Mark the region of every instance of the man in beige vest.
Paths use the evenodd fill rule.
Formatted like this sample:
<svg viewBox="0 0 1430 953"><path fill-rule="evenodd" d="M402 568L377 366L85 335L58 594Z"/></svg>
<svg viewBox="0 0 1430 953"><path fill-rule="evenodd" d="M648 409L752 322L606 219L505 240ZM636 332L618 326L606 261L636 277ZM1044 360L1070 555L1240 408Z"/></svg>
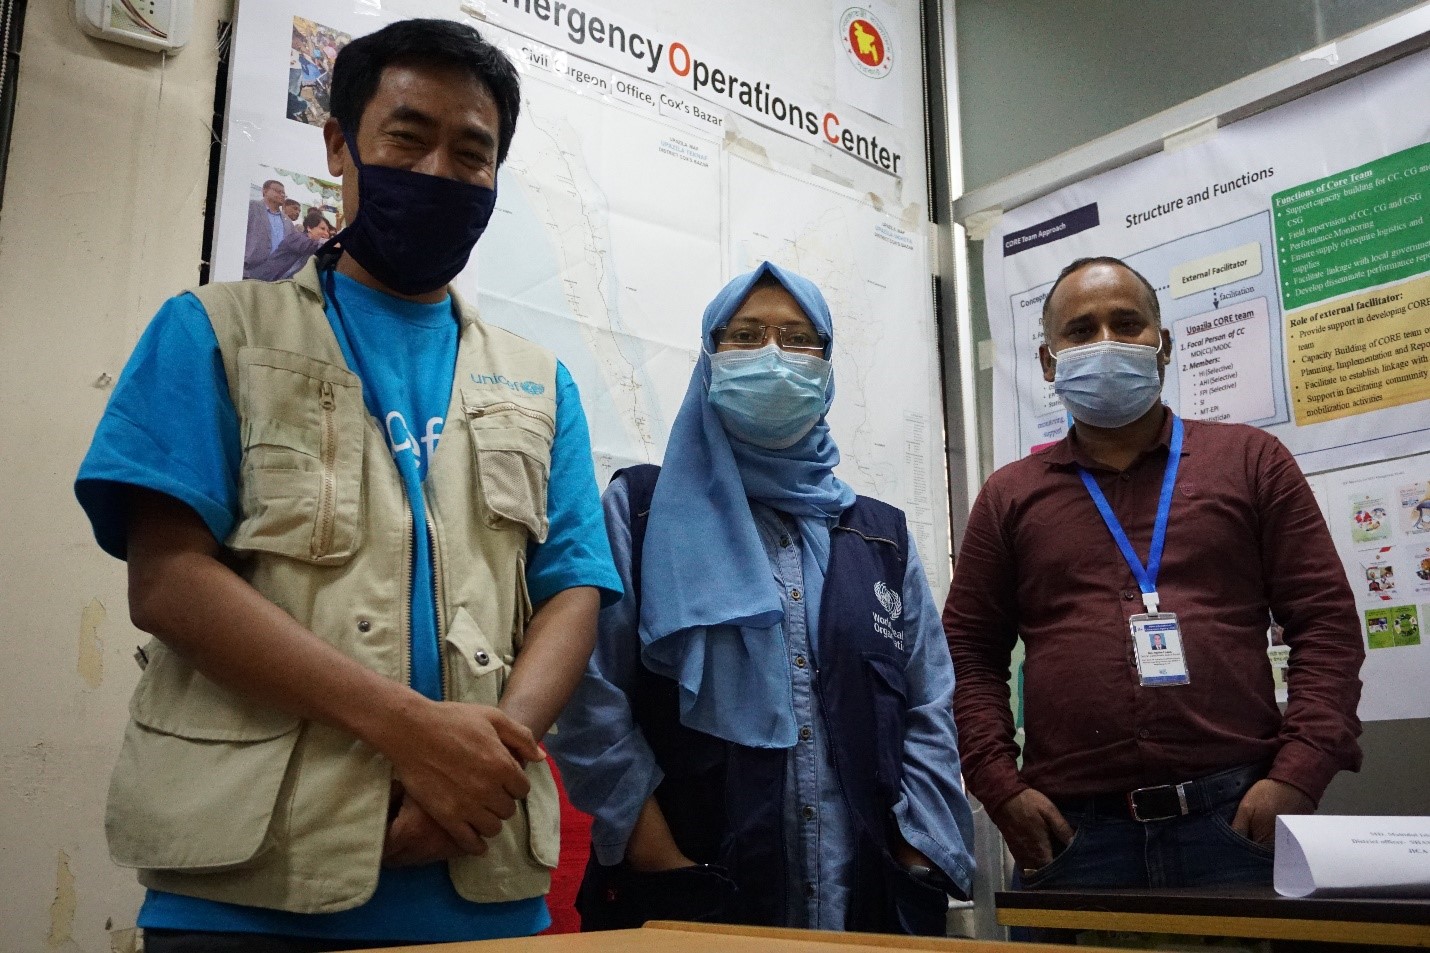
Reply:
<svg viewBox="0 0 1430 953"><path fill-rule="evenodd" d="M80 471L75 489L102 547L128 562L131 618L151 635L109 797L106 829L115 862L136 868L148 894L138 917L150 953L230 950L309 951L533 934L549 923L544 898L558 853L559 813L553 778L538 744L575 686L592 648L598 606L620 596L593 476L587 427L572 378L550 352L484 323L449 288L493 212L496 172L510 146L521 98L513 65L469 27L445 20L405 20L353 41L338 58L332 85L332 118L321 132L350 224L291 280L210 285L167 301L133 352Z"/></svg>

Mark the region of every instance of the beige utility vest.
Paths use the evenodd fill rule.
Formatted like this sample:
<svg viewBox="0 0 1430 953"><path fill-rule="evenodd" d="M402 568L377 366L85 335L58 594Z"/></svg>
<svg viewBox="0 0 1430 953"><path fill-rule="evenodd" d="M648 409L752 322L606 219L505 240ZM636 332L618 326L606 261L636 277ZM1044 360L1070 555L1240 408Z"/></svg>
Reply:
<svg viewBox="0 0 1430 953"><path fill-rule="evenodd" d="M342 911L367 901L376 887L389 806L391 765L379 752L341 731L252 703L211 682L156 639L130 706L131 717L110 787L106 824L112 858L154 889L226 902L308 913ZM196 291L215 329L241 431L241 518L226 542L244 579L300 623L359 663L404 684L409 680L412 516L383 428L366 410L359 380L346 364L326 316L316 266L311 261L292 281L211 284ZM556 410L555 359L550 352L479 321L459 299L460 335L452 396L438 450L429 461L426 490L444 688L447 700L497 705L531 614L524 574L527 544L545 539L547 489ZM550 768L543 762L526 767L532 791L482 856L454 860L448 867L457 892L473 902L511 901L546 894L559 853L559 806Z"/></svg>

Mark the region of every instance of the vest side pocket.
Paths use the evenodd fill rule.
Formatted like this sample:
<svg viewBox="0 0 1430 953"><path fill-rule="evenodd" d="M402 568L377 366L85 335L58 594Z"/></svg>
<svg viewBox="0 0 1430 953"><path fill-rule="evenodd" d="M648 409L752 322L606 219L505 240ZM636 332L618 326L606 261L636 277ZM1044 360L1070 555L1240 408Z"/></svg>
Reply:
<svg viewBox="0 0 1430 953"><path fill-rule="evenodd" d="M534 614L527 582L527 561L525 552L519 552L515 581L515 608L511 635L514 654L519 654L523 648L526 631ZM555 731L554 724L551 731Z"/></svg>
<svg viewBox="0 0 1430 953"><path fill-rule="evenodd" d="M544 895L550 891L551 873L559 861L560 819L559 800L549 764L543 761L525 766L525 772L532 786L528 796L517 802L517 812L504 823L500 834L488 840L489 853L480 857L464 856L449 861L449 872L458 894L467 900L480 903L506 902Z"/></svg>
<svg viewBox="0 0 1430 953"><path fill-rule="evenodd" d="M503 692L510 662L495 650L492 643L465 607L458 607L446 632L447 671L450 679L451 700L496 707Z"/></svg>
<svg viewBox="0 0 1430 953"><path fill-rule="evenodd" d="M301 725L301 719L271 708L253 703L211 681L158 639L152 639L144 649L149 661L142 674L130 702L130 715L138 723L155 731L200 741L265 741L289 733Z"/></svg>
<svg viewBox="0 0 1430 953"><path fill-rule="evenodd" d="M875 783L890 805L899 798L903 768L903 744L907 707L907 680L901 666L892 659L878 653L862 653L870 693L875 743Z"/></svg>
<svg viewBox="0 0 1430 953"><path fill-rule="evenodd" d="M504 523L520 525L537 543L545 541L548 528L547 497L551 452L555 429L552 417L543 411L516 400L496 399L463 389L462 398L473 448L475 466L487 525L500 529Z"/></svg>
<svg viewBox="0 0 1430 953"><path fill-rule="evenodd" d="M242 516L226 545L235 550L271 553L321 565L341 565L349 560L361 544L363 533L362 504L363 451L367 422L359 381L349 370L290 352L270 348L242 347L238 354L238 407L243 455L240 478Z"/></svg>
<svg viewBox="0 0 1430 953"><path fill-rule="evenodd" d="M281 813L277 809L301 725L300 719L253 704L213 683L156 640L147 647L150 660L131 701L131 716L110 784L106 814L106 828L112 860L125 867L213 872L239 868L258 860L281 834Z"/></svg>
<svg viewBox="0 0 1430 953"><path fill-rule="evenodd" d="M526 774L531 784L531 789L524 803L528 816L529 849L533 859L543 867L554 869L558 866L560 849L560 810L559 797L549 763L543 761L526 766Z"/></svg>

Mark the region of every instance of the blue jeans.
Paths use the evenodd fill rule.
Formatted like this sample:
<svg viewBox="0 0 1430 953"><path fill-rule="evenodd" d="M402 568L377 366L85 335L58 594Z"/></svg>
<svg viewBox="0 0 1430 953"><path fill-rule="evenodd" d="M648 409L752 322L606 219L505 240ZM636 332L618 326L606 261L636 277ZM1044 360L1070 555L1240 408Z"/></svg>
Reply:
<svg viewBox="0 0 1430 953"><path fill-rule="evenodd" d="M1272 884L1273 848L1252 841L1235 832L1231 827L1240 799L1216 805L1213 810L1160 821L1144 822L1094 811L1091 802L1081 812L1064 808L1062 812L1075 833L1071 841L1049 864L1030 873L1014 872L1013 889L1209 887ZM1077 930L1011 927L1009 939L1022 942L1076 943Z"/></svg>
<svg viewBox="0 0 1430 953"><path fill-rule="evenodd" d="M1206 812L1159 821L1141 822L1088 810L1063 812L1075 833L1070 843L1046 866L1015 878L1015 887L1026 889L1207 887L1272 884L1273 848L1244 838L1230 827L1239 802L1230 800Z"/></svg>

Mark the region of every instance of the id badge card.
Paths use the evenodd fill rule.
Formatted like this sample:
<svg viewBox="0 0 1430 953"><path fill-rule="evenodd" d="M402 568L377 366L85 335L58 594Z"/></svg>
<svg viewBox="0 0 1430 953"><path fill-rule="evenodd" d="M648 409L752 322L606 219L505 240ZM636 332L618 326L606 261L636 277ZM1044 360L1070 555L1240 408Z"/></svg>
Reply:
<svg viewBox="0 0 1430 953"><path fill-rule="evenodd" d="M1158 612L1132 615L1129 620L1141 685L1151 687L1188 684L1189 680L1179 624L1175 613Z"/></svg>

